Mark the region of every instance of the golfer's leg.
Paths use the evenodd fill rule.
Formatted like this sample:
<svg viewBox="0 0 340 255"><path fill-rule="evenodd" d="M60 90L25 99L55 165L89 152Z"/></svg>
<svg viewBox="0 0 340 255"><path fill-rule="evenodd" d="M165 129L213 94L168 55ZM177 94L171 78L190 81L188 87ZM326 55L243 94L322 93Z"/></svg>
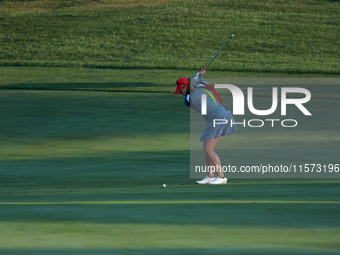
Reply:
<svg viewBox="0 0 340 255"><path fill-rule="evenodd" d="M205 157L207 165L208 166L214 166L214 168L219 176L223 179L224 175L221 166L221 161L219 157L214 150L214 149L221 139L223 137L217 137L219 138L205 140L203 145L205 153ZM214 173L212 169L208 174L210 177L214 175Z"/></svg>

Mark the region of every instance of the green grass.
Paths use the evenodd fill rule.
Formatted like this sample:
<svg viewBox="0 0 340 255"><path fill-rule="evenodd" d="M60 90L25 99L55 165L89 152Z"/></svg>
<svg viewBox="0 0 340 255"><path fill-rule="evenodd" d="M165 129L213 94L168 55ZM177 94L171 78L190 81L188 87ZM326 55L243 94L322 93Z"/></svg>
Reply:
<svg viewBox="0 0 340 255"><path fill-rule="evenodd" d="M28 67L0 67L1 78L0 81L0 89L52 90L100 91L107 92L138 92L161 93L173 93L175 89L175 82L179 77L188 76L194 76L196 72L192 70L137 70L132 70L84 68L66 68ZM256 78L262 77L263 78L290 78L294 77L299 78L314 77L338 77L335 75L317 74L299 74L269 73L253 73L233 72L209 71L206 76L207 80L213 78L247 78L251 77ZM223 82L229 81L227 79Z"/></svg>
<svg viewBox="0 0 340 255"><path fill-rule="evenodd" d="M88 67L131 69L183 69L198 70L204 67L230 35L234 33L235 37L212 64L211 69L219 71L308 74L339 74L339 52L338 45L340 4L336 1L223 1L187 1L143 1L139 2L109 1L48 1L1 1L0 6L0 15L2 26L0 65L7 66Z"/></svg>
<svg viewBox="0 0 340 255"><path fill-rule="evenodd" d="M0 94L0 116L2 123L0 130L0 167L1 171L0 188L0 253L7 254L215 254L233 253L238 254L336 254L339 250L339 227L338 220L340 187L338 180L243 180L231 179L227 186L196 186L189 177L189 109L183 108L182 99L166 93L120 93L85 91L54 91L2 90ZM242 162L247 165L258 159L257 154L248 156ZM300 145L318 143L317 136L311 141L307 136L307 140L300 139ZM247 148L258 146L256 141L248 141ZM332 100L327 101L323 104L332 104ZM274 163L282 162L279 157Z"/></svg>
<svg viewBox="0 0 340 255"><path fill-rule="evenodd" d="M193 1L189 0L163 1L141 0L60 1L41 0L37 1L0 1L0 8L0 223L0 254L228 254L338 254L340 249L339 203L340 185L339 179L230 179L227 186L196 186L190 177L190 138L189 109L183 106L183 97L173 95L174 83L178 77L194 74L206 64L231 34L236 34L209 68L206 78L273 77L339 77L338 25L339 5L338 1ZM284 160L317 159L336 161L339 149L336 136L338 91L336 86L313 86L311 111L319 121L304 122L296 133L277 129L268 131L268 139L261 139L261 134L240 129L228 142L235 143L234 163L249 165L262 159L278 165ZM279 157L270 156L278 147L282 153ZM259 102L265 106L266 93Z"/></svg>

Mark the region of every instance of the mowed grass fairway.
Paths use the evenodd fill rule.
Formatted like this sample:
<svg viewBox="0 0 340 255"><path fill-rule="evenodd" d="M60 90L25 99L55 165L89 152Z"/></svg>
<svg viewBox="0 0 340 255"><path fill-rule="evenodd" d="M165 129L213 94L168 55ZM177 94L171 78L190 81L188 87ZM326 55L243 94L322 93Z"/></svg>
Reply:
<svg viewBox="0 0 340 255"><path fill-rule="evenodd" d="M0 254L177 254L340 254L340 179L230 179L228 185L216 186L194 185L195 180L189 178L190 154L190 110L183 105L183 96L173 96L175 80L179 77L194 74L206 65L227 38L234 32L235 36L207 71L207 78L246 77L304 77L335 78L339 76L338 25L339 3L335 1L144 1L58 1L0 1L1 43L0 66ZM337 86L321 87L313 86L310 110L328 127L319 126L320 132L328 130L318 137L314 131L298 138L299 145L310 150L323 148L321 155L339 155L339 138L335 135L339 124L339 90ZM249 165L260 160L257 153L253 155L250 151L285 144L282 157L286 160L290 153L288 143L277 128L269 134L277 140L243 140L247 157L242 158L242 164ZM271 158L271 164L281 165L282 158ZM236 136L249 135L248 129L240 129ZM267 94L261 98L263 104L271 96ZM264 163L268 155L263 155Z"/></svg>
<svg viewBox="0 0 340 255"><path fill-rule="evenodd" d="M165 93L123 93L76 91L31 91L3 90L0 95L1 116L1 150L0 253L5 254L205 254L224 254L228 252L235 254L336 254L339 250L340 233L338 215L340 209L339 180L231 180L227 186L197 186L189 176L189 137L188 116L173 95ZM244 158L243 163L251 165L253 157ZM166 188L161 187L163 183L167 184Z"/></svg>

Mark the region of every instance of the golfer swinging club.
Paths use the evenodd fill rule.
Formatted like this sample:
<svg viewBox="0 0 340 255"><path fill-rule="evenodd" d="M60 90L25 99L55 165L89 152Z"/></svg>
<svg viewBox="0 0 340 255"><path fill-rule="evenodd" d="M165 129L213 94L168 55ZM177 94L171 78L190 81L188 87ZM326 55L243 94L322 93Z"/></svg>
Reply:
<svg viewBox="0 0 340 255"><path fill-rule="evenodd" d="M206 71L205 69L202 69L200 73L197 73L195 77L191 79L190 77L183 77L177 80L176 85L176 90L173 94L181 94L185 96L184 103L188 106L194 108L196 111L201 112L201 103L202 95L206 94L207 108L206 115L203 115L207 123L207 126L202 135L199 141L203 141L203 146L205 154L206 163L209 170L208 175L203 179L195 183L200 184L227 184L227 179L223 173L220 159L214 150L214 149L223 136L231 134L237 130L233 117L230 111L223 107L219 101L214 99L212 95L211 87L207 85L203 77ZM228 124L218 125L213 126L213 119L223 119L228 121ZM197 84L197 79L201 80L199 84ZM217 173L217 177L215 179L215 172Z"/></svg>

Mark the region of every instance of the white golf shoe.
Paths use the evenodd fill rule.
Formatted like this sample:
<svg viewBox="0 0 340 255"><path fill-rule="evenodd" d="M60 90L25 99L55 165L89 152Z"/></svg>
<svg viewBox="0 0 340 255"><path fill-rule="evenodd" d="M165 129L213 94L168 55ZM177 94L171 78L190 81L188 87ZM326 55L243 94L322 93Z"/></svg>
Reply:
<svg viewBox="0 0 340 255"><path fill-rule="evenodd" d="M216 179L214 178L216 177L212 177L206 176L205 178L199 181L196 181L196 184L206 184Z"/></svg>
<svg viewBox="0 0 340 255"><path fill-rule="evenodd" d="M222 178L218 176L219 177L217 177L213 180L207 183L210 184L214 185L221 184L227 184L227 179L226 177Z"/></svg>

